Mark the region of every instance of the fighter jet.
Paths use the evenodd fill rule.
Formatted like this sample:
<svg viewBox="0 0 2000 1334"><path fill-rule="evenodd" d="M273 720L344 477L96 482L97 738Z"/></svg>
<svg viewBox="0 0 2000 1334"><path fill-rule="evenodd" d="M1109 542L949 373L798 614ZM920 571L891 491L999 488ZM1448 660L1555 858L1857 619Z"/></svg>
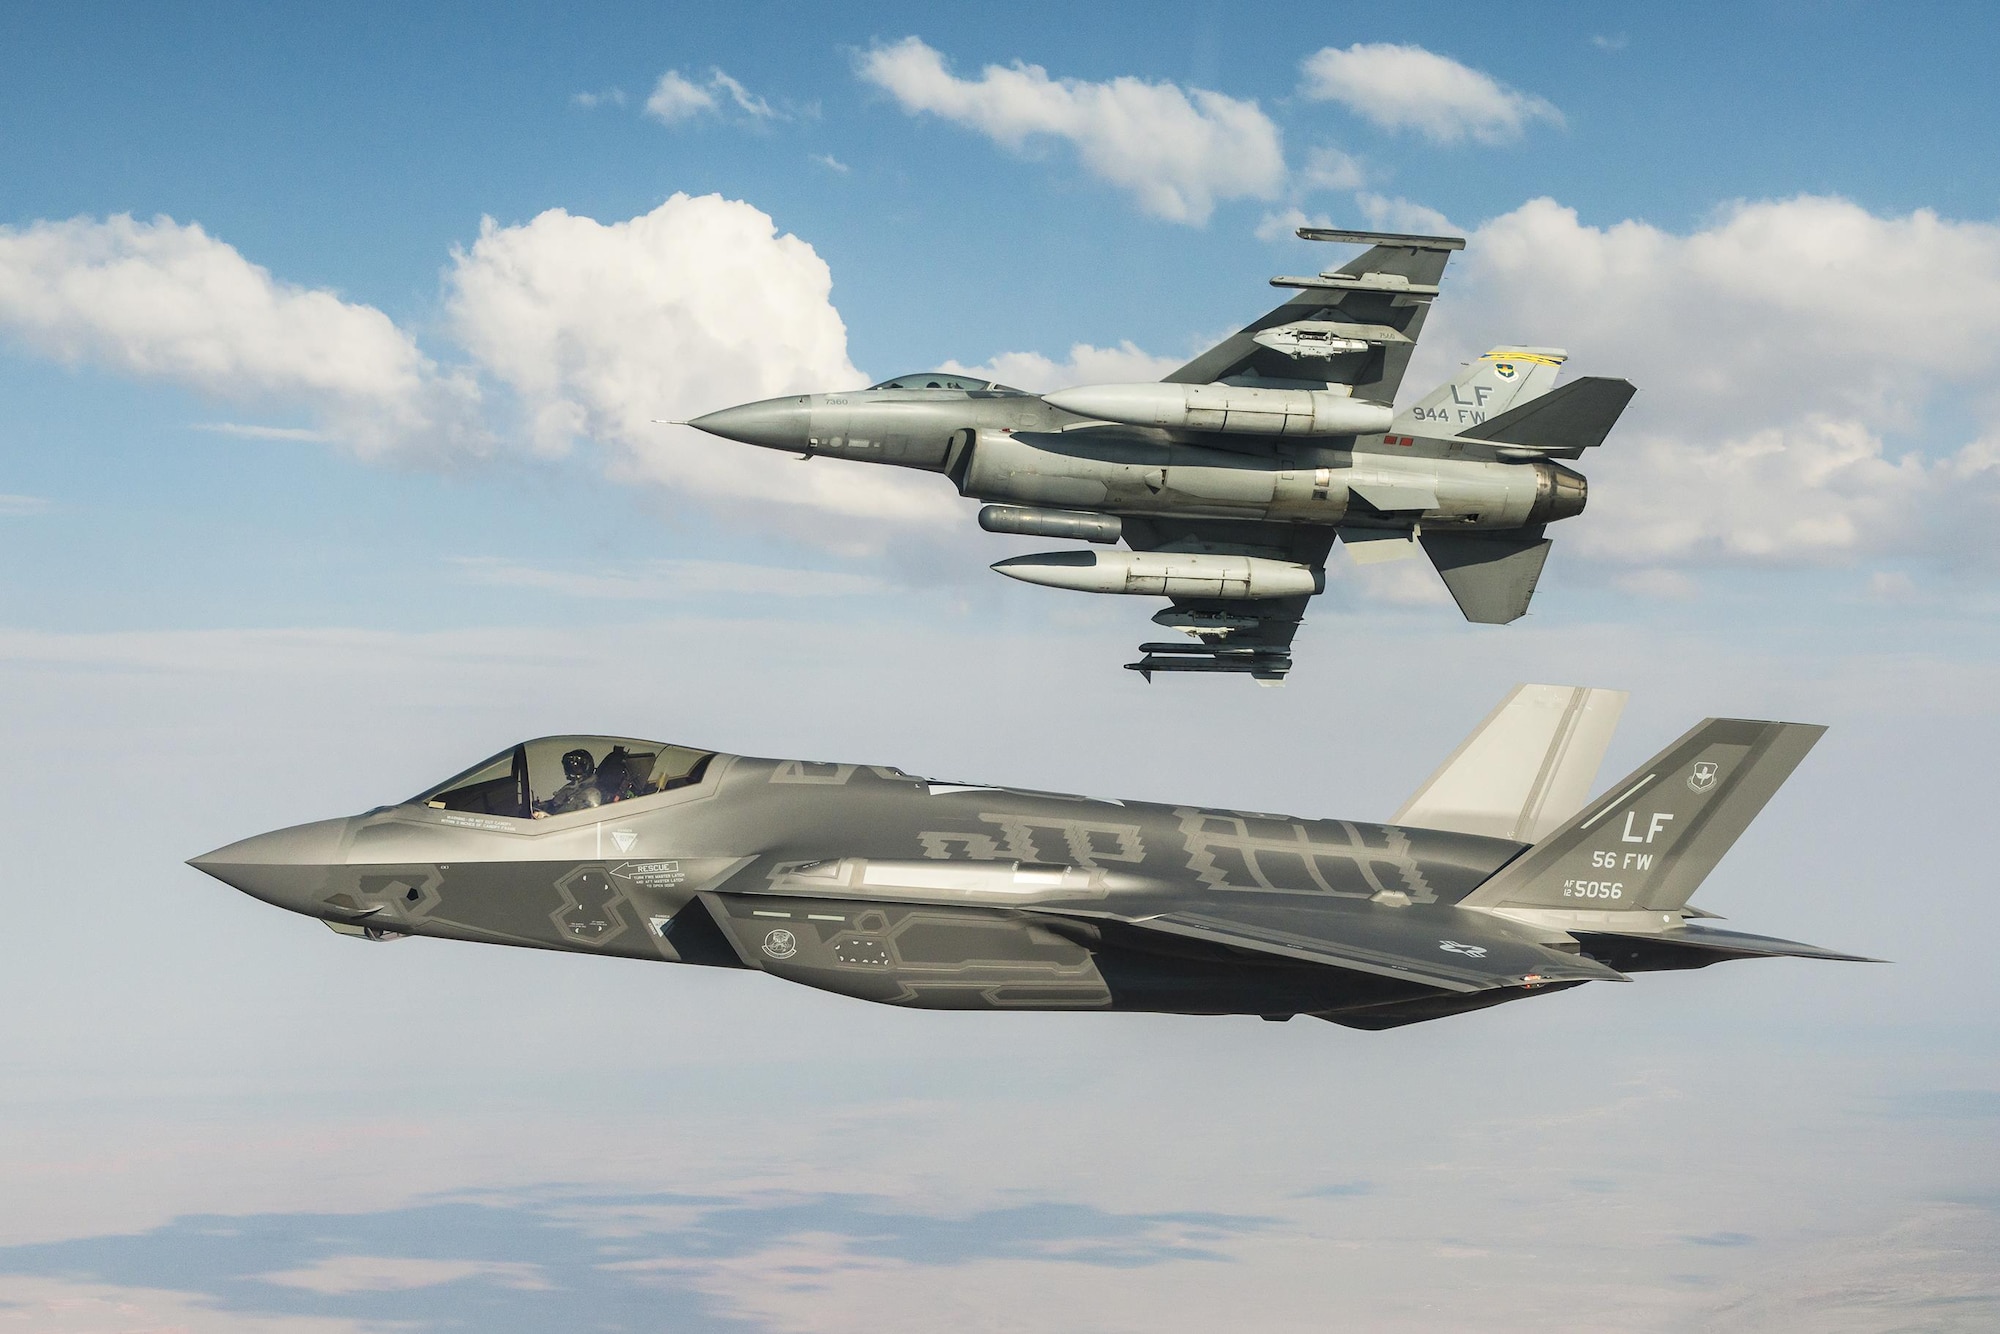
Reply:
<svg viewBox="0 0 2000 1334"><path fill-rule="evenodd" d="M931 1009L1151 1011L1193 1015L1312 1016L1357 1029L1387 1029L1651 971L1757 957L1859 958L1799 943L1711 927L1689 897L1824 731L1795 723L1708 718L1591 802L1584 802L1625 697L1616 691L1523 685L1503 702L1385 824L1124 801L921 778L887 766L750 758L627 738L560 736L521 743L407 801L246 839L190 863L247 894L369 940L424 936L748 970L867 1001Z"/></svg>
<svg viewBox="0 0 2000 1334"><path fill-rule="evenodd" d="M1392 405L1457 238L1300 228L1302 239L1370 245L1356 260L1313 276L1272 278L1298 294L1158 383L1081 386L1039 396L958 373L904 375L859 391L791 396L727 408L685 423L716 436L774 449L945 473L962 495L988 502L978 520L987 531L1127 546L1127 551L1068 550L1004 559L991 568L1016 579L1062 589L1168 598L1153 621L1190 639L1141 645L1135 672L1245 672L1264 685L1282 683L1307 601L1325 587L1327 560L1337 537L1359 563L1429 555L1464 615L1473 622L1507 623L1525 614L1550 548L1546 525L1583 511L1586 478L1561 463L1602 442L1635 391L1628 381L1587 376L1555 388L1561 348L1496 347L1401 413Z"/></svg>

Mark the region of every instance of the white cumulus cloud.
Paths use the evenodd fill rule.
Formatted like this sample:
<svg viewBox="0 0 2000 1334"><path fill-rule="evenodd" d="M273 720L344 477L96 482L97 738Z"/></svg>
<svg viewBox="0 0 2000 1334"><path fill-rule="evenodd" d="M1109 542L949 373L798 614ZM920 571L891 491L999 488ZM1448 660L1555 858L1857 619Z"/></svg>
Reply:
<svg viewBox="0 0 2000 1334"><path fill-rule="evenodd" d="M664 123L675 124L716 108L715 94L707 88L688 79L676 70L668 70L661 76L645 105L646 114Z"/></svg>
<svg viewBox="0 0 2000 1334"><path fill-rule="evenodd" d="M1072 346L1066 360L1059 362L1039 352L1004 352L977 366L968 366L949 360L939 369L974 375L1040 394L1060 388L1089 384L1121 383L1160 380L1190 359L1186 357L1162 357L1145 352L1128 340L1110 349L1079 343Z"/></svg>
<svg viewBox="0 0 2000 1334"><path fill-rule="evenodd" d="M323 425L324 433L369 456L405 449L440 455L487 446L476 424L477 389L469 377L442 371L388 315L371 306L346 301L331 292L285 284L197 225L116 215L0 228L0 333L36 352L69 364L94 363L134 377L171 382L219 399L306 409Z"/></svg>
<svg viewBox="0 0 2000 1334"><path fill-rule="evenodd" d="M450 326L483 370L509 388L523 407L527 434L537 452L555 457L585 438L612 449L619 475L709 499L800 504L844 514L927 521L950 515L949 492L889 469L799 463L789 456L717 440L688 429L654 424L761 398L860 386L866 379L848 362L845 327L830 299L831 273L808 243L779 233L771 218L745 202L677 194L646 215L606 224L556 208L514 227L485 220L476 243L457 254L446 283Z"/></svg>
<svg viewBox="0 0 2000 1334"><path fill-rule="evenodd" d="M1888 218L1836 197L1737 203L1691 234L1676 234L1635 220L1597 228L1550 199L1535 200L1476 229L1429 334L1426 367L1503 341L1566 346L1578 371L1626 376L1642 391L1616 432L1581 463L1594 482L1590 511L1565 528L1594 556L1621 562L1825 564L1896 554L1947 556L1970 546L1963 534L1991 523L2000 504L2000 410L1991 387L2000 380L2000 226L1944 220L1928 210ZM1928 424L1968 414L1985 425L1951 431ZM1432 382L1422 371L1408 382L1413 391Z"/></svg>
<svg viewBox="0 0 2000 1334"><path fill-rule="evenodd" d="M906 112L933 114L983 134L1011 151L1024 151L1032 141L1045 138L1069 142L1089 173L1132 194L1146 212L1168 220L1196 224L1206 222L1218 200L1275 197L1286 181L1280 130L1253 101L1126 76L1103 82L1053 78L1038 64L988 65L975 80L955 76L940 53L915 36L868 51L859 62L860 77L889 93Z"/></svg>
<svg viewBox="0 0 2000 1334"><path fill-rule="evenodd" d="M1391 130L1413 130L1438 143L1457 143L1469 138L1492 145L1518 139L1532 121L1563 124L1562 114L1545 99L1506 86L1482 72L1416 45L1385 43L1357 43L1347 48L1326 47L1303 60L1301 92L1310 99L1336 102L1375 125Z"/></svg>
<svg viewBox="0 0 2000 1334"><path fill-rule="evenodd" d="M667 70L657 82L644 107L645 114L667 125L680 124L705 114L721 112L725 103L755 120L784 119L766 100L753 94L739 81L718 68L711 68L707 77L699 82L674 69Z"/></svg>

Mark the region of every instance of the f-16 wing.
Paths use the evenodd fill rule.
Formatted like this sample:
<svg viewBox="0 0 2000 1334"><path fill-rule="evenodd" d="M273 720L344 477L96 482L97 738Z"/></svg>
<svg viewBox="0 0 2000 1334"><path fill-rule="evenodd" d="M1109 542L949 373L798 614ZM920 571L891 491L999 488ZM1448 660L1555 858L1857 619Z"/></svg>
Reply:
<svg viewBox="0 0 2000 1334"><path fill-rule="evenodd" d="M1141 643L1141 660L1125 665L1150 681L1154 672L1242 673L1264 684L1280 684L1292 665L1290 649L1313 593L1296 595L1252 599L1171 595L1171 607L1153 615L1154 623L1188 634L1189 640ZM1334 540L1334 530L1294 525L1133 515L1123 523L1123 540L1135 551L1241 556L1283 562L1309 572L1319 583Z"/></svg>
<svg viewBox="0 0 2000 1334"><path fill-rule="evenodd" d="M1165 378L1169 383L1208 384L1223 381L1279 387L1351 386L1353 397L1386 406L1393 402L1452 251L1464 248L1465 239L1300 227L1297 235L1306 240L1368 244L1371 248L1347 264L1313 276L1273 278L1272 285L1300 289L1294 297Z"/></svg>

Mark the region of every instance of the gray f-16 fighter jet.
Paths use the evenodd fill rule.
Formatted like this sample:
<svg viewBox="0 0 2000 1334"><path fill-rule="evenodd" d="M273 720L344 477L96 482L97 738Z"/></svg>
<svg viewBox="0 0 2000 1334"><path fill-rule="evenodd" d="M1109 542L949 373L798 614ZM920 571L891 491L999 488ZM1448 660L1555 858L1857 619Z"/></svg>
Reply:
<svg viewBox="0 0 2000 1334"><path fill-rule="evenodd" d="M1271 279L1299 294L1160 382L1077 387L1039 396L951 372L905 375L859 391L793 396L726 408L686 423L716 436L776 449L946 473L964 495L988 502L978 519L988 531L1129 546L1129 551L1069 550L1005 559L992 568L1020 580L1077 591L1164 596L1172 603L1152 620L1191 639L1142 645L1137 672L1237 672L1276 685L1291 667L1290 647L1309 599L1325 587L1325 565L1337 537L1364 564L1427 554L1469 620L1503 624L1524 615L1550 548L1545 526L1585 508L1586 479L1561 463L1602 442L1635 391L1626 380L1590 377L1553 387L1566 354L1557 348L1497 347L1400 414L1392 406L1448 259L1463 239L1302 228L1306 240L1371 244L1356 260L1313 276Z"/></svg>
<svg viewBox="0 0 2000 1334"><path fill-rule="evenodd" d="M1807 945L1700 925L1689 897L1822 733L1812 725L1709 718L1587 805L1585 800L1624 696L1580 687L1521 686L1385 824L1131 802L931 780L880 766L744 758L631 738L563 737L526 742L404 803L246 839L191 863L245 893L373 940L416 935L751 970L860 999L924 1008L1114 1010L1320 1018L1364 1030L1396 1027L1645 971L1764 956L1856 958Z"/></svg>

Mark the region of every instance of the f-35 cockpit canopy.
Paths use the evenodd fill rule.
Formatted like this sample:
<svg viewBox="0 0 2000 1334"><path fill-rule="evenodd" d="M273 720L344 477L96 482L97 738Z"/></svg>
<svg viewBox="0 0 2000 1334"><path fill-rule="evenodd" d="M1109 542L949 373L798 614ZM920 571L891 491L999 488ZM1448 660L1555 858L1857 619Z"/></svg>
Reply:
<svg viewBox="0 0 2000 1334"><path fill-rule="evenodd" d="M646 740L596 736L558 736L523 742L411 800L411 805L532 820L562 815L699 784L714 753Z"/></svg>
<svg viewBox="0 0 2000 1334"><path fill-rule="evenodd" d="M935 371L902 375L868 387L868 391L887 390L941 389L975 392L1018 393L1024 392L998 383L955 373Z"/></svg>

